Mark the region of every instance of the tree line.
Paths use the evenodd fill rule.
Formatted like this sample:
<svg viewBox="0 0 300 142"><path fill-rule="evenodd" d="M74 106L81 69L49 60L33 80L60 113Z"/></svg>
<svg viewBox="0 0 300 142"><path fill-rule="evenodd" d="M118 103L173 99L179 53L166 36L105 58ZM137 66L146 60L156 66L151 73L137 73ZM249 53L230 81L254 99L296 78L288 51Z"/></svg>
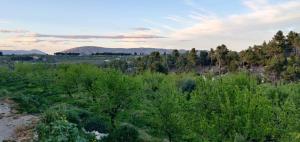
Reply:
<svg viewBox="0 0 300 142"><path fill-rule="evenodd" d="M261 74L269 81L275 82L279 80L292 81L300 80L300 34L292 31L285 36L282 31L278 31L274 37L269 42L265 42L261 45L256 45L240 52L232 51L225 45L221 45L216 48L209 51L198 51L194 48L185 53L181 53L177 50L175 50L170 54L161 54L158 52L154 52L149 55L138 57L129 64L126 62L113 62L111 66L115 67L122 66L129 67L124 69L133 68L135 72L143 72L147 70L154 72L168 73L169 72L191 72L189 71L204 73L223 74L229 72L234 72L242 70L248 70L254 73Z"/></svg>

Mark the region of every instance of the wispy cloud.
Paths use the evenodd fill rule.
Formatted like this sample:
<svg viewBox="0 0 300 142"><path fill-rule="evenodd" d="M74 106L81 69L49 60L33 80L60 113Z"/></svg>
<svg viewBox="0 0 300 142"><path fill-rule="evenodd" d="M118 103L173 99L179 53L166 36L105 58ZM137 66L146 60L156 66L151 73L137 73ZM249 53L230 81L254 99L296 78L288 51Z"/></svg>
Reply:
<svg viewBox="0 0 300 142"><path fill-rule="evenodd" d="M203 16L202 14L197 15L197 13L190 14L189 18L196 20L192 26L188 26L182 29L178 29L167 37L171 39L186 40L193 40L190 44L186 44L181 46L201 48L214 48L218 44L224 43L229 45L231 49L238 50L246 48L252 44L258 44L264 40L270 39L276 30L283 30L289 27L293 27L300 30L300 0L288 0L284 2L276 3L271 3L267 0L246 0L242 2L250 11L247 13L240 13L219 17L212 14L207 16ZM180 46L175 42L172 46ZM170 42L166 43L161 44L173 44Z"/></svg>
<svg viewBox="0 0 300 142"><path fill-rule="evenodd" d="M173 15L171 16L169 16L164 19L166 19L172 21L170 22L180 23L178 24L188 25L193 24L193 21L190 20L176 15L177 16ZM174 30L174 28L171 29Z"/></svg>
<svg viewBox="0 0 300 142"><path fill-rule="evenodd" d="M147 31L152 30L150 28L142 27L135 27L137 28L132 28L133 30L140 31Z"/></svg>
<svg viewBox="0 0 300 142"><path fill-rule="evenodd" d="M11 42L20 43L39 43L43 42L54 43L64 43L69 42L84 43L89 43L94 41L87 41L73 40L45 40L35 39L33 40L15 40Z"/></svg>
<svg viewBox="0 0 300 142"><path fill-rule="evenodd" d="M35 33L22 30L12 30L0 29L0 33L8 33L2 37L8 37L7 40L0 40L0 44L6 44L21 48L25 47L29 48L42 48L46 50L51 49L49 52L70 48L77 46L85 45L89 42L94 45L101 45L109 47L125 47L129 48L134 47L152 47L175 48L183 48L188 49L192 48L205 49L214 48L219 44L226 44L231 50L242 50L253 44L259 44L265 40L269 40L277 30L293 30L300 31L300 0L239 0L244 7L243 12L239 11L231 11L230 14L220 16L209 9L202 8L198 0L182 0L182 5L189 8L187 11L182 11L179 13L170 13L169 16L155 17L156 20L146 17L141 20L146 24L134 28L128 27L129 32L121 33L116 33L116 31L111 31L116 34L92 35L67 35L55 34ZM12 35L19 35L19 37L12 37Z"/></svg>
<svg viewBox="0 0 300 142"><path fill-rule="evenodd" d="M0 29L0 33L13 33L18 34L23 33L27 33L30 31L22 30L12 30L4 29ZM1 21L0 20L0 22L1 22Z"/></svg>
<svg viewBox="0 0 300 142"><path fill-rule="evenodd" d="M258 10L266 6L267 4L268 6L268 0L244 0L243 3L245 6L253 10Z"/></svg>
<svg viewBox="0 0 300 142"><path fill-rule="evenodd" d="M163 36L153 35L102 35L104 36L96 35L58 35L40 34L35 34L31 36L42 38L52 38L69 39L152 39L163 38L167 38Z"/></svg>
<svg viewBox="0 0 300 142"><path fill-rule="evenodd" d="M130 43L146 43L148 41L136 41L124 40L120 40L118 41L114 41L117 42L124 42L127 43L125 42Z"/></svg>
<svg viewBox="0 0 300 142"><path fill-rule="evenodd" d="M15 46L9 45L0 45L1 48L10 48ZM1 50L0 49L0 51L1 51Z"/></svg>
<svg viewBox="0 0 300 142"><path fill-rule="evenodd" d="M52 53L63 50L78 46L83 46L87 44L87 43L91 43L95 41L91 40L87 40L67 39L51 39L46 38L42 39L37 37L31 36L26 36L29 34L20 34L22 35L7 36L1 37L3 38L0 42L0 50L15 50L34 49L38 49L44 51L48 53Z"/></svg>
<svg viewBox="0 0 300 142"><path fill-rule="evenodd" d="M142 20L146 23L147 23L154 26L154 27L158 27L161 29L159 30L163 30L166 31L164 30L171 31L175 31L176 29L166 24L165 24L158 22L148 19L146 19Z"/></svg>

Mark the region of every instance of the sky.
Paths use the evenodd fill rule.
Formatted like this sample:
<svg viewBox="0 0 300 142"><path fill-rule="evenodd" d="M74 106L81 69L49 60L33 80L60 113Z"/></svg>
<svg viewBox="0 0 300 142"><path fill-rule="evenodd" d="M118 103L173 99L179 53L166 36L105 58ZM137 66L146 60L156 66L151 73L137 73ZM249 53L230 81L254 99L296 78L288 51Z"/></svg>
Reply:
<svg viewBox="0 0 300 142"><path fill-rule="evenodd" d="M240 51L256 44L261 44L264 40L269 41L277 31L281 30L286 33L291 30L300 32L300 0L0 0L0 50L24 50L37 49L46 52L50 54L79 46L97 46L115 48L136 48L143 47L177 49L188 49L195 48L198 50L206 50L216 47L221 44L225 44L231 50Z"/></svg>

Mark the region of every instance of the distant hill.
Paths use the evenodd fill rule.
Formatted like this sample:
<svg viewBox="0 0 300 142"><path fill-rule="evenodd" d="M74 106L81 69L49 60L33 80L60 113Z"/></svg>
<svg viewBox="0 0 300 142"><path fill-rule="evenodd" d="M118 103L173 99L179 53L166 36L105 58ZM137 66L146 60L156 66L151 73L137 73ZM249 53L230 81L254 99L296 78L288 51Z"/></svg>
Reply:
<svg viewBox="0 0 300 142"><path fill-rule="evenodd" d="M138 55L142 54L147 55L151 53L156 51L161 53L161 54L165 53L169 54L174 50L172 49L153 48L108 48L92 46L86 46L82 47L78 47L63 51L63 53L79 53L82 55L89 55L97 53L128 53L132 54L137 53ZM184 52L186 50L180 50L180 52Z"/></svg>
<svg viewBox="0 0 300 142"><path fill-rule="evenodd" d="M0 50L1 53L2 51L3 55L28 55L35 54L40 55L44 55L48 54L39 50L34 49L32 50Z"/></svg>

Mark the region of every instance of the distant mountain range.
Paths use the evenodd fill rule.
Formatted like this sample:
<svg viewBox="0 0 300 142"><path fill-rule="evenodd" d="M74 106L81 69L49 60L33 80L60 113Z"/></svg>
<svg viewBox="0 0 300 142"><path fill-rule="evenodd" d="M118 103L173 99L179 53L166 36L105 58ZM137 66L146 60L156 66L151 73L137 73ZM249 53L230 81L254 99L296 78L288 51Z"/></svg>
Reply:
<svg viewBox="0 0 300 142"><path fill-rule="evenodd" d="M157 51L155 52L160 52L161 54L165 53L169 54L172 53L173 49L169 49L155 48L108 48L92 46L84 46L82 47L78 47L70 49L63 51L63 53L79 53L82 55L89 55L97 53L128 53L133 54L137 53L138 55L142 54L147 55L152 54L150 53ZM185 52L185 50L179 50L179 52Z"/></svg>
<svg viewBox="0 0 300 142"><path fill-rule="evenodd" d="M1 53L2 51L3 55L30 55L35 54L40 55L44 55L48 54L39 50L34 49L32 50L0 50Z"/></svg>

